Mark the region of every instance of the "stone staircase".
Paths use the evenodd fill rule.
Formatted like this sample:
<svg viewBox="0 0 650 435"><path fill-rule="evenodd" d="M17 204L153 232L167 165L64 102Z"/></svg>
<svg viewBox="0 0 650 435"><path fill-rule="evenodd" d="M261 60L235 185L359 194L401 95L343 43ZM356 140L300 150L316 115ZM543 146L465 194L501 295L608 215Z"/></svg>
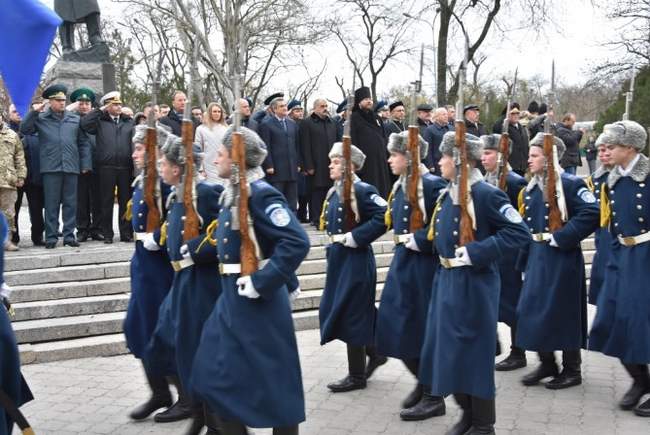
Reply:
<svg viewBox="0 0 650 435"><path fill-rule="evenodd" d="M127 353L122 332L122 326L129 299L129 263L133 248L133 244L117 243L108 246L98 242L88 242L77 248L60 247L52 251L39 248L29 248L5 254L5 279L14 290L12 297L15 314L13 325L20 348L22 361L26 364L95 356L104 356ZM318 328L318 309L325 281L326 262L325 257L326 237L309 226L308 232L312 246L308 256L297 271L303 292L293 305L295 326L297 330ZM380 294L392 256L392 232L385 235L373 244L376 257L378 277L377 299ZM588 277L594 252L593 238L583 242Z"/></svg>

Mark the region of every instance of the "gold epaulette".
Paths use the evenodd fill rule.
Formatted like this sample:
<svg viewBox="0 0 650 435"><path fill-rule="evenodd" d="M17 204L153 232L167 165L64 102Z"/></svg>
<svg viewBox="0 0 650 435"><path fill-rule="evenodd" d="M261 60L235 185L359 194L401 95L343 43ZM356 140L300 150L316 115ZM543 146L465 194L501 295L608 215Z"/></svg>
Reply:
<svg viewBox="0 0 650 435"><path fill-rule="evenodd" d="M217 245L217 240L214 238L212 238L212 234L218 226L218 220L214 219L208 226L206 229L206 233L204 238L196 249L195 253L198 253L206 242L213 246L213 247Z"/></svg>
<svg viewBox="0 0 650 435"><path fill-rule="evenodd" d="M167 228L168 224L166 220L161 226L160 231L160 238L159 245L162 246L165 244L167 236Z"/></svg>
<svg viewBox="0 0 650 435"><path fill-rule="evenodd" d="M124 220L131 221L132 219L132 211L133 201L131 198L127 203L126 211L125 212L122 217L123 217Z"/></svg>
<svg viewBox="0 0 650 435"><path fill-rule="evenodd" d="M611 217L611 208L607 192L608 188L607 183L602 183L601 187L600 198L600 224L601 228L607 228L609 225Z"/></svg>
<svg viewBox="0 0 650 435"><path fill-rule="evenodd" d="M391 229L392 223L392 207L393 195L393 191L392 189L388 197L387 206L388 204L387 209L385 213L384 220L386 228L387 226L387 231Z"/></svg>
<svg viewBox="0 0 650 435"><path fill-rule="evenodd" d="M524 195L526 188L527 187L523 187L520 191L518 195L518 208L519 214L523 217L525 213Z"/></svg>
<svg viewBox="0 0 650 435"><path fill-rule="evenodd" d="M592 193L595 192L595 186L593 182L592 176L590 176L585 179L585 182L587 186L592 192Z"/></svg>
<svg viewBox="0 0 650 435"><path fill-rule="evenodd" d="M443 193L439 195L439 196L434 207L434 208L429 225L429 229L427 233L427 238L430 242L434 240L434 230L435 222L437 214L441 208L442 199L444 198L445 193Z"/></svg>
<svg viewBox="0 0 650 435"><path fill-rule="evenodd" d="M326 198L323 203L322 209L319 221L319 230L321 231L325 231L325 215L328 204L328 200Z"/></svg>

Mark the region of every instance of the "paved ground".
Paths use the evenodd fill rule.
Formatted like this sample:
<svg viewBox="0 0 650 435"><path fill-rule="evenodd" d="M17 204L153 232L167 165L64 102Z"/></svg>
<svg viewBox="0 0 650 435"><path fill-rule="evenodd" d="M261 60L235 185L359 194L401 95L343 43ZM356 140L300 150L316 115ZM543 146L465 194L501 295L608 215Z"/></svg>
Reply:
<svg viewBox="0 0 650 435"><path fill-rule="evenodd" d="M39 435L54 434L184 434L185 423L158 425L150 419L143 422L130 422L127 416L128 411L147 397L147 388L138 362L129 355L120 357L84 359L26 366L24 372L38 399L23 409ZM298 336L306 396L307 420L301 427L301 435L441 434L458 419L458 409L452 398L447 398L447 415L423 422L412 423L400 422L398 415L400 402L413 386L413 379L400 362L392 360L378 370L365 390L335 395L328 392L325 384L344 375L346 368L345 347L339 342L320 347L318 331L303 331ZM628 377L615 360L595 353L585 353L583 367L584 385L556 393L541 387L524 388L518 381L529 369L497 375L497 434L532 434L604 434L647 435L650 431L650 421L616 409L615 403L628 387ZM255 430L256 435L269 435L271 430ZM507 332L505 328L499 332L505 344ZM534 355L529 355L529 361L535 361Z"/></svg>

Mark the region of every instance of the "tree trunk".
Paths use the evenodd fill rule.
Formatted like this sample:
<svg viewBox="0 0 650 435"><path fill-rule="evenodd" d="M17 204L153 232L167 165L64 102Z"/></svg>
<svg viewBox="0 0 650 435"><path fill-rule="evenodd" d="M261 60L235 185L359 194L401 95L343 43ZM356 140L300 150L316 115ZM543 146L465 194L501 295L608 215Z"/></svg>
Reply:
<svg viewBox="0 0 650 435"><path fill-rule="evenodd" d="M438 105L441 106L448 104L446 85L447 71L447 51L449 27L452 16L454 1L451 6L445 1L440 1L440 25L437 46L437 58L436 73Z"/></svg>

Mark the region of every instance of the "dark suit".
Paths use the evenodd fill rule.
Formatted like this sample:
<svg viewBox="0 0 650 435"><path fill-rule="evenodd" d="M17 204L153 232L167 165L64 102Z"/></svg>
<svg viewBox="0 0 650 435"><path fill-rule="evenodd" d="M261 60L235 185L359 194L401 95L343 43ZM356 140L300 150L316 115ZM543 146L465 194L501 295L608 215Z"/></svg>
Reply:
<svg viewBox="0 0 650 435"><path fill-rule="evenodd" d="M172 109L167 116L161 117L159 120L160 123L165 125L171 128L173 134L180 137L182 132L182 126L183 116L182 114L178 114ZM194 132L200 123L192 117Z"/></svg>
<svg viewBox="0 0 650 435"><path fill-rule="evenodd" d="M286 198L291 210L296 211L297 203L297 190L298 168L300 166L298 149L299 137L299 132L297 124L287 117L284 121L287 127L275 116L267 116L259 125L259 134L267 146L268 154L262 166L265 171L270 168L274 169L274 173L266 176L268 182L281 192Z"/></svg>

